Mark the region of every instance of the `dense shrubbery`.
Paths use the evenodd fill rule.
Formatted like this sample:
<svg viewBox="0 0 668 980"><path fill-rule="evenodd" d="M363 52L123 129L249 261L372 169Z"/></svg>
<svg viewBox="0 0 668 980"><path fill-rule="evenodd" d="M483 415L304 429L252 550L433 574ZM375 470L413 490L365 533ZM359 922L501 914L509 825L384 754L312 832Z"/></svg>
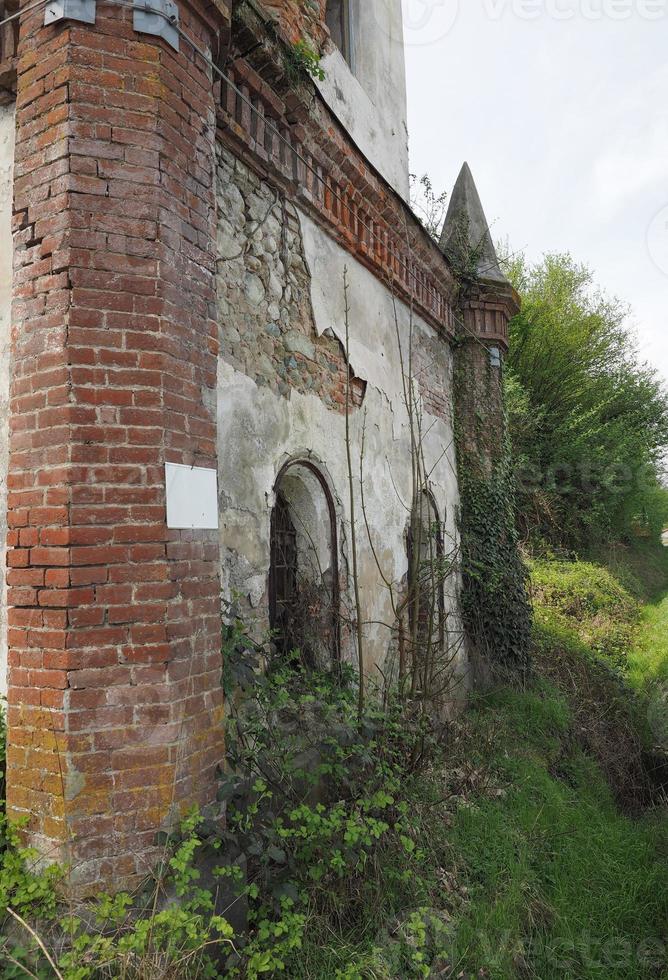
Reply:
<svg viewBox="0 0 668 980"><path fill-rule="evenodd" d="M161 980L277 976L306 980L393 980L437 976L620 978L656 978L667 961L661 935L667 895L658 848L660 829L650 816L634 824L615 808L590 735L593 725L556 673L552 683L536 680L523 693L505 689L478 700L465 720L435 729L420 711L380 690L359 720L353 679L305 672L281 664L254 679L243 670L246 695L231 718L228 745L233 769L221 775L220 795L227 805L227 825L193 812L164 844L164 861L155 878L136 894L107 897L72 908L56 899L58 871L40 875L15 840L0 861L0 898L32 925L54 962L52 968L34 937L15 922L0 957L1 980L19 980L28 968L40 980ZM554 664L564 653L563 635L541 631L542 652ZM605 736L626 757L629 745L614 712ZM237 625L226 640L253 660L257 650ZM586 608L610 608L609 589L586 588ZM573 639L569 677L577 661L589 678L591 662ZM225 680L229 685L246 661L231 657ZM604 775L613 782L621 774L609 768Z"/></svg>
<svg viewBox="0 0 668 980"><path fill-rule="evenodd" d="M575 632L580 641L594 652L604 657L611 666L624 669L632 645L640 614L640 604L608 570L592 563L580 561L568 562L532 561L531 566L532 593L539 622L548 618L553 625L566 627Z"/></svg>
<svg viewBox="0 0 668 980"><path fill-rule="evenodd" d="M382 691L359 718L353 677L321 675L282 662L253 678L244 670L247 694L230 718L227 742L231 770L221 775L219 797L228 806L225 826L208 814L190 814L178 833L164 839L165 861L145 890L67 909L57 901L55 886L67 869L39 873L32 866L34 855L20 848L16 830L8 838L9 847L0 859L0 904L32 922L65 980L177 978L222 976L297 975L291 967L303 946L308 959L323 957L321 939L335 931L343 945L321 976L361 977L351 965L344 943L372 913L379 936L396 920L402 928L387 950L370 943L366 954L389 976L388 954L402 977L428 976L427 955L429 940L423 914L438 887L413 809L415 788L438 756L438 734L421 709ZM25 974L49 975L51 969L35 937L19 931L20 941L5 942L2 980ZM237 627L227 639L251 661L257 653L251 642ZM230 656L231 673L245 665ZM247 920L236 934L229 921Z"/></svg>
<svg viewBox="0 0 668 980"><path fill-rule="evenodd" d="M530 267L522 257L509 264L509 273L522 298L522 310L511 323L511 343L507 363L507 403L518 476L518 505L521 530L526 538L546 540L557 547L586 550L607 540L621 540L643 535L656 539L668 520L668 492L661 484L664 452L668 443L668 399L656 372L639 361L635 339L627 324L628 311L623 305L596 292L591 272L567 255L547 255L539 264Z"/></svg>

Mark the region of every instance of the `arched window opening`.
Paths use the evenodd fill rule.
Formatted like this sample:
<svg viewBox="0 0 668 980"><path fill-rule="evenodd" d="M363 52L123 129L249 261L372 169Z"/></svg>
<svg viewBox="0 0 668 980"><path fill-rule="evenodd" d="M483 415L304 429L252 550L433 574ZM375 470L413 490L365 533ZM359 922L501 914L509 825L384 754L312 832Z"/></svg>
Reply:
<svg viewBox="0 0 668 980"><path fill-rule="evenodd" d="M305 666L323 670L331 668L339 654L339 583L336 532L336 516L332 497L324 477L313 464L307 461L288 463L280 473L275 488L275 502L271 517L271 549L269 587L270 603L270 623L278 651L286 655L298 650Z"/></svg>
<svg viewBox="0 0 668 980"><path fill-rule="evenodd" d="M326 22L333 41L350 67L353 68L353 44L352 23L351 0L327 0L326 13Z"/></svg>
<svg viewBox="0 0 668 980"><path fill-rule="evenodd" d="M433 497L429 491L423 490L414 502L408 536L408 588L409 620L413 665L424 665L420 686L426 691L429 687L438 656L443 652L445 644L445 621L444 578L446 574L444 555L443 529Z"/></svg>

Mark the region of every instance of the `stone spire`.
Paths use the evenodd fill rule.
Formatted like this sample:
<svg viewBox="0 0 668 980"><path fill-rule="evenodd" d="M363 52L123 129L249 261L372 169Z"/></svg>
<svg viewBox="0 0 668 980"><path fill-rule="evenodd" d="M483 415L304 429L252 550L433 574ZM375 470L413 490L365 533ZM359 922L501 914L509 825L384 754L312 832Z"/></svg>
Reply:
<svg viewBox="0 0 668 980"><path fill-rule="evenodd" d="M471 273L481 281L507 284L507 280L500 268L481 201L469 165L465 162L462 167L453 190L441 235L440 248L458 269L463 270L472 261Z"/></svg>

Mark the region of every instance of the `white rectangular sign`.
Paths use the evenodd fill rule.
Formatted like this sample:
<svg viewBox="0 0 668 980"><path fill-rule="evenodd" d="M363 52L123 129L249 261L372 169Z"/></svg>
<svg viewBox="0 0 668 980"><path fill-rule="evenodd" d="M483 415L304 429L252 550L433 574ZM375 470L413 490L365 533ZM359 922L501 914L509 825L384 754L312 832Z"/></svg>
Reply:
<svg viewBox="0 0 668 980"><path fill-rule="evenodd" d="M213 469L170 463L165 463L167 523L169 529L218 529L218 519L217 471Z"/></svg>

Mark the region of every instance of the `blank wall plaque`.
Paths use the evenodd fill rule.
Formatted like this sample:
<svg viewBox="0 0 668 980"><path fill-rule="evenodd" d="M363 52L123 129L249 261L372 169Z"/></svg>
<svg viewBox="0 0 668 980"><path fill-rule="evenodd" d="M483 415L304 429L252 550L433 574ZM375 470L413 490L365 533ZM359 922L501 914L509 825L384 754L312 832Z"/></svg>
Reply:
<svg viewBox="0 0 668 980"><path fill-rule="evenodd" d="M217 471L213 469L170 463L165 463L167 526L172 529L218 529L218 519Z"/></svg>

